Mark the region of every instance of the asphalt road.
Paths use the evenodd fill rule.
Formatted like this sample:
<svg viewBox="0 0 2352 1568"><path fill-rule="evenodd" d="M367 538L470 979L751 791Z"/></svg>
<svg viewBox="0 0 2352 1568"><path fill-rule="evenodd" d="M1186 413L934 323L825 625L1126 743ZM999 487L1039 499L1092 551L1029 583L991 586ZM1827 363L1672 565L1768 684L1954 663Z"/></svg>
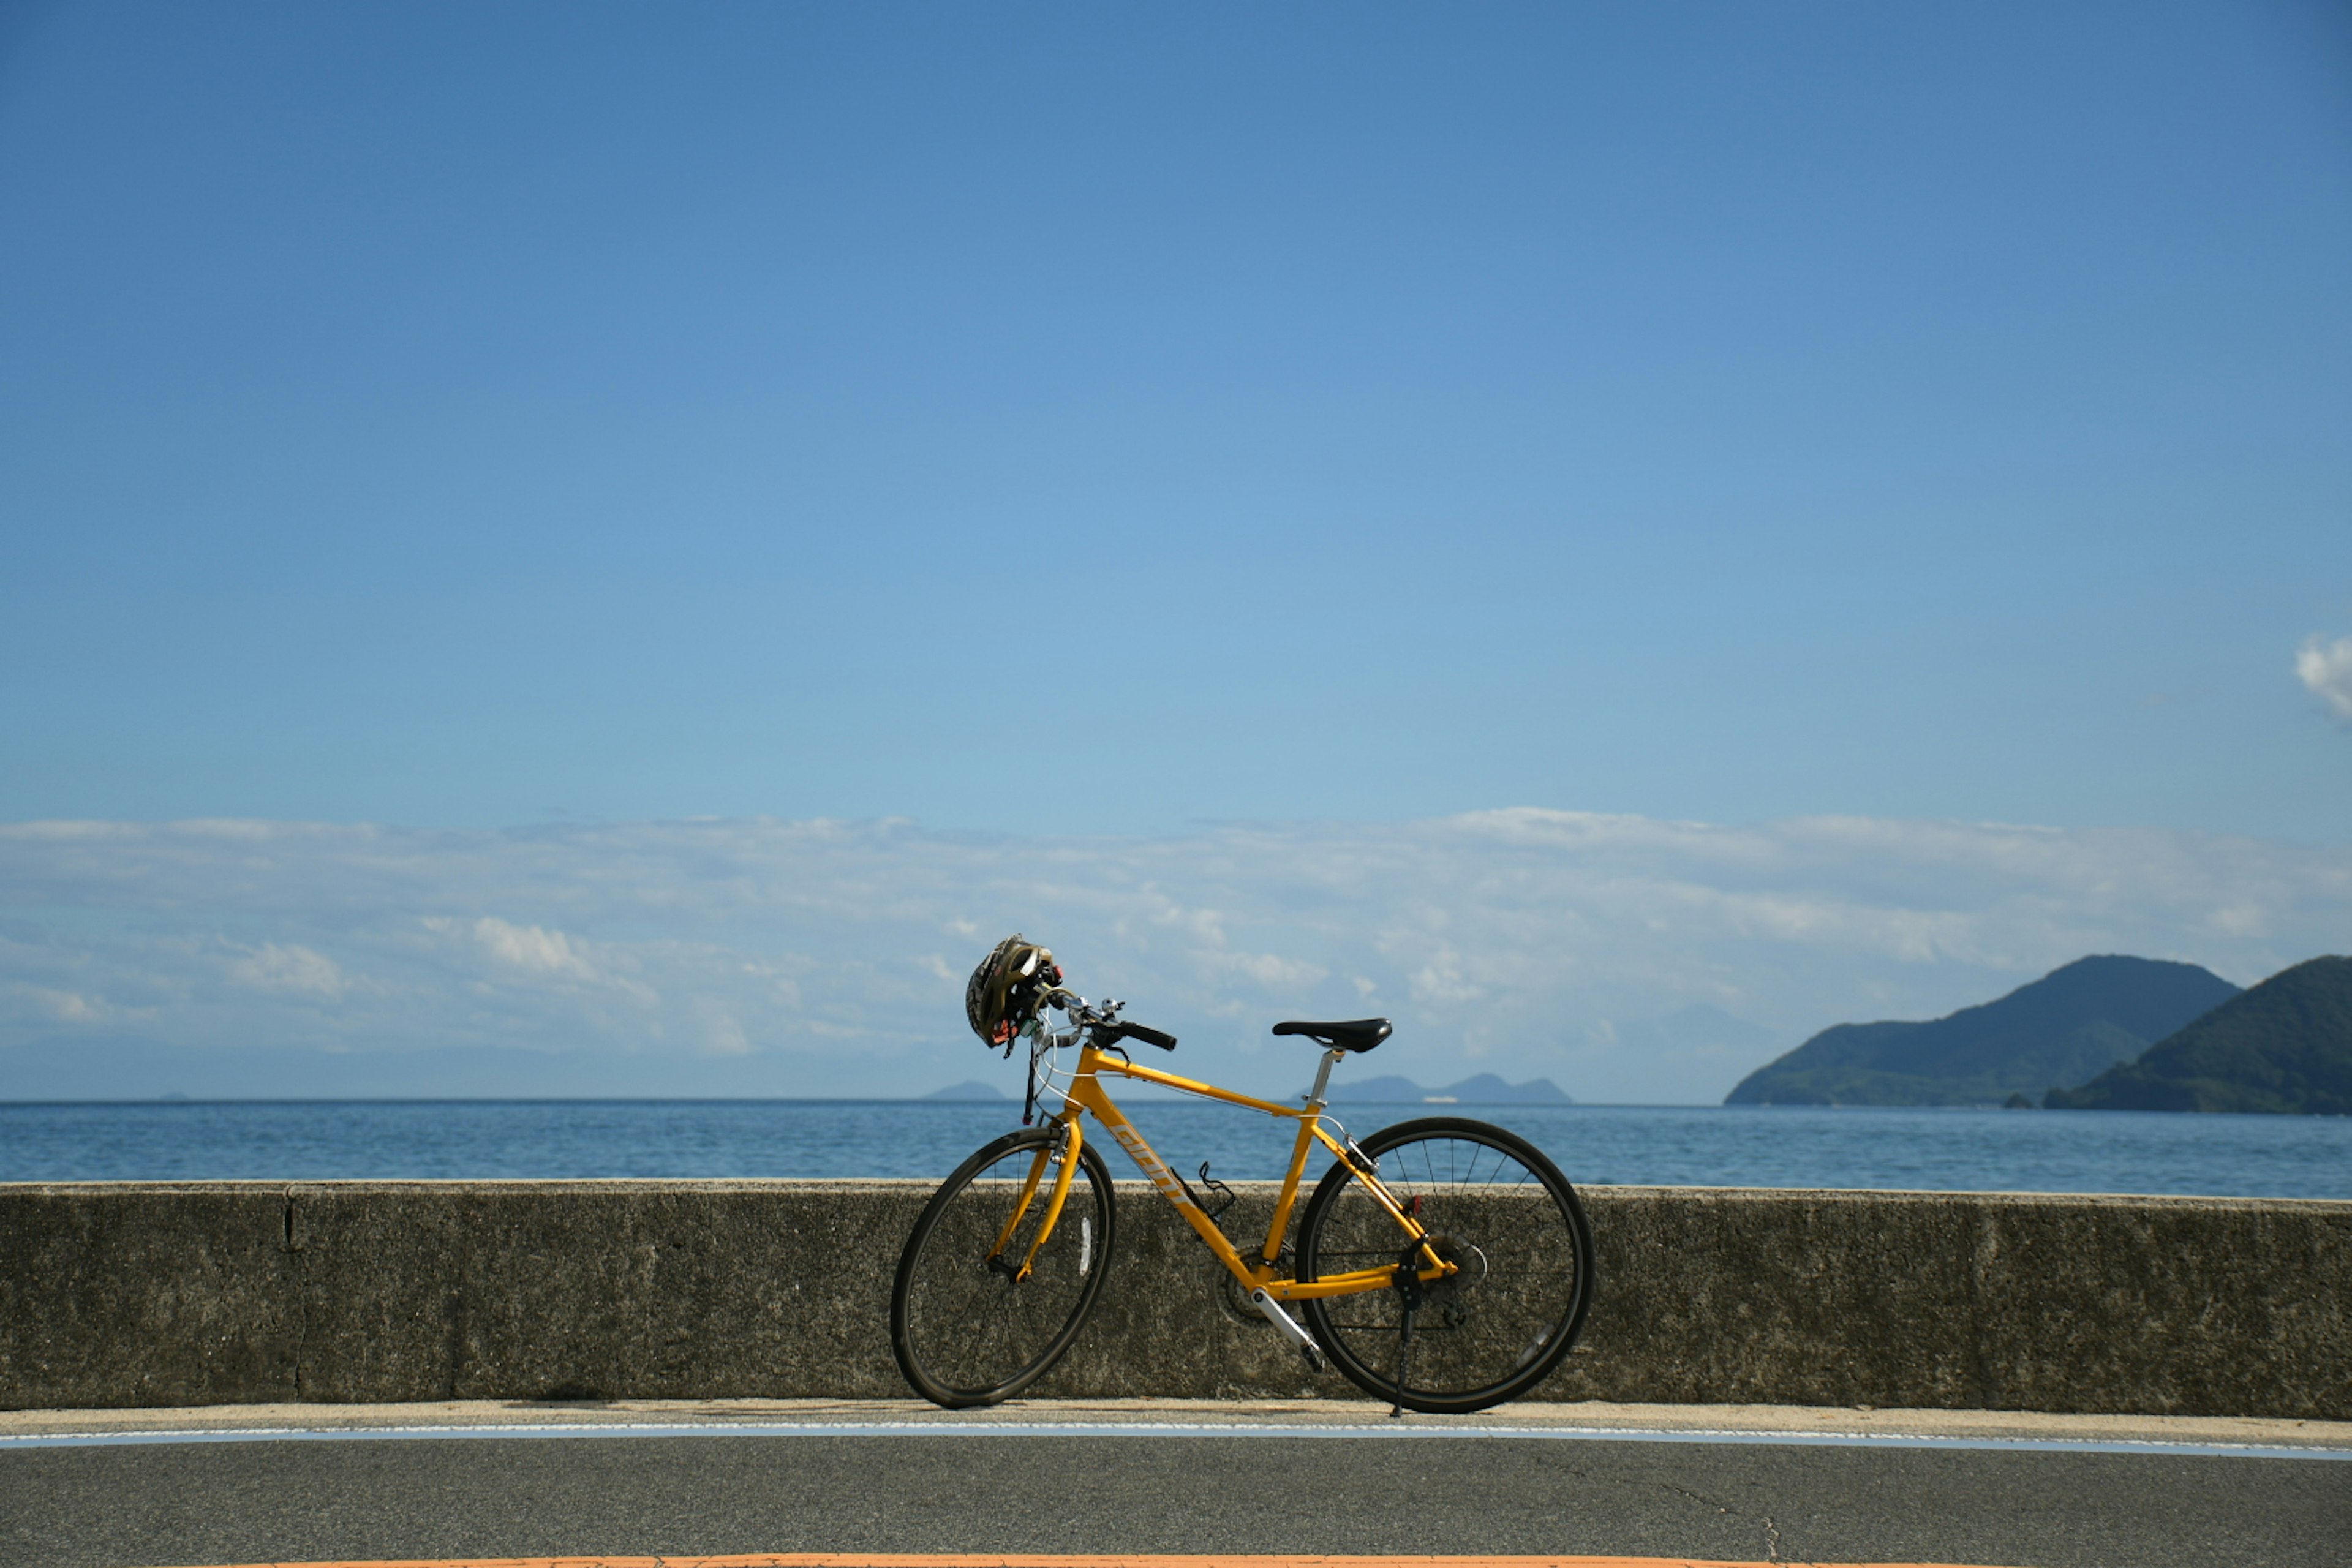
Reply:
<svg viewBox="0 0 2352 1568"><path fill-rule="evenodd" d="M836 1551L886 1552L1606 1553L1793 1562L1984 1563L2035 1568L2352 1564L2352 1462L2197 1455L1529 1438L1128 1435L1110 1436L629 1436L243 1441L0 1450L0 1563L55 1568L161 1568L164 1565L499 1556Z"/></svg>

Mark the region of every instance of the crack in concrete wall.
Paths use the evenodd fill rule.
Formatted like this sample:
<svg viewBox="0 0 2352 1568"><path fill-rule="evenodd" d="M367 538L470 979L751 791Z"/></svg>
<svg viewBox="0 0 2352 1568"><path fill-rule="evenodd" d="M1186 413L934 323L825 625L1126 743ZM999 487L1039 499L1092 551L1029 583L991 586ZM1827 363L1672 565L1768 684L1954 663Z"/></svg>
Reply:
<svg viewBox="0 0 2352 1568"><path fill-rule="evenodd" d="M307 1347L310 1315L307 1272L302 1266L302 1244L298 1231L297 1192L289 1186L284 1193L282 1248L293 1261L294 1280L295 1324L290 1374L296 1400L304 1396L304 1357Z"/></svg>

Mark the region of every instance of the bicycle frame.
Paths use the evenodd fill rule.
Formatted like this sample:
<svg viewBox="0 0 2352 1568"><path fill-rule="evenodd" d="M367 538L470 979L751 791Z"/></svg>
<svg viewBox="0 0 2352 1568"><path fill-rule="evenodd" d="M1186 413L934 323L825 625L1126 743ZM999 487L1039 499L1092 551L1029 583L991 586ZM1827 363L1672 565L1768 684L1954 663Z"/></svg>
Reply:
<svg viewBox="0 0 2352 1568"><path fill-rule="evenodd" d="M1345 1053L1328 1051L1314 1090L1299 1109L1251 1097L1132 1063L1087 1041L1083 1045L1063 1110L1052 1119L1063 1131L1063 1138L1039 1152L991 1257L1001 1256L1037 1194L1045 1168L1056 1154L1061 1160L1044 1220L1016 1275L1024 1279L1061 1215L1083 1145L1082 1113L1092 1113L1246 1292L1262 1289L1276 1301L1335 1297L1392 1288L1408 1249L1418 1245L1423 1265L1415 1271L1423 1281L1440 1279L1457 1270L1425 1244L1429 1233L1348 1147L1322 1127L1323 1092L1331 1066ZM1265 1240L1256 1258L1246 1258L1118 1108L1100 1081L1106 1073L1142 1080L1300 1123ZM1352 1168L1366 1190L1399 1225L1400 1258L1397 1263L1303 1281L1277 1277L1280 1253L1311 1147L1318 1142Z"/></svg>

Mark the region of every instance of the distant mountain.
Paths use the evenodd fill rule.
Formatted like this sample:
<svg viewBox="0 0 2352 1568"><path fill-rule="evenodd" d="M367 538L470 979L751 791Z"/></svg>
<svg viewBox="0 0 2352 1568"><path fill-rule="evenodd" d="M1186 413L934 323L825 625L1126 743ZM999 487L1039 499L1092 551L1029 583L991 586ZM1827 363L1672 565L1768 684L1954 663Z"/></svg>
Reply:
<svg viewBox="0 0 2352 1568"><path fill-rule="evenodd" d="M2352 1115L2352 958L2325 955L2294 966L2225 1002L2158 1042L2134 1062L2115 1066L2078 1089L2052 1089L2043 1101L2051 1109L2188 1110Z"/></svg>
<svg viewBox="0 0 2352 1568"><path fill-rule="evenodd" d="M1546 1078L1514 1086L1494 1074L1486 1072L1443 1089L1425 1088L1405 1077L1391 1075L1353 1081L1335 1080L1328 1090L1331 1104L1571 1104L1571 1099Z"/></svg>
<svg viewBox="0 0 2352 1568"><path fill-rule="evenodd" d="M1007 1100L1011 1098L993 1085L979 1080L968 1080L918 1098L923 1102L992 1102Z"/></svg>
<svg viewBox="0 0 2352 1568"><path fill-rule="evenodd" d="M2013 1094L2039 1095L2051 1085L2079 1081L2125 1060L2240 993L2238 987L2196 965L2122 956L2082 958L1995 1001L1927 1022L1888 1022L1833 1026L1748 1076L1727 1098L1726 1104L1952 1105L2001 1103Z"/></svg>

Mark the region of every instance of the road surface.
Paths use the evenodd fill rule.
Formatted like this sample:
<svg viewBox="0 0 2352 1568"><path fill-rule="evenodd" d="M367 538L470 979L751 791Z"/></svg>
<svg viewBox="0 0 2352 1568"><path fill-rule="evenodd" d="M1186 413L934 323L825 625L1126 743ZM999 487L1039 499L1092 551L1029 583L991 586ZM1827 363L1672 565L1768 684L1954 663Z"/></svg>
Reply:
<svg viewBox="0 0 2352 1568"><path fill-rule="evenodd" d="M1988 1429L1920 1415L1905 1424L1858 1413L1825 1430L1816 1411L1704 1425L1705 1413L1598 1424L1575 1405L1474 1425L1434 1418L1383 1423L1369 1406L1301 1414L1217 1407L1003 1411L961 1419L906 1405L786 1409L472 1407L470 1419L378 1410L319 1431L320 1406L191 1416L152 1413L0 1418L0 1563L54 1568L175 1568L194 1564L779 1552L1405 1555L1581 1554L1784 1563L2000 1564L2003 1568L2161 1568L2167 1564L2352 1564L2352 1431L2323 1425L2216 1432L2192 1424Z"/></svg>

